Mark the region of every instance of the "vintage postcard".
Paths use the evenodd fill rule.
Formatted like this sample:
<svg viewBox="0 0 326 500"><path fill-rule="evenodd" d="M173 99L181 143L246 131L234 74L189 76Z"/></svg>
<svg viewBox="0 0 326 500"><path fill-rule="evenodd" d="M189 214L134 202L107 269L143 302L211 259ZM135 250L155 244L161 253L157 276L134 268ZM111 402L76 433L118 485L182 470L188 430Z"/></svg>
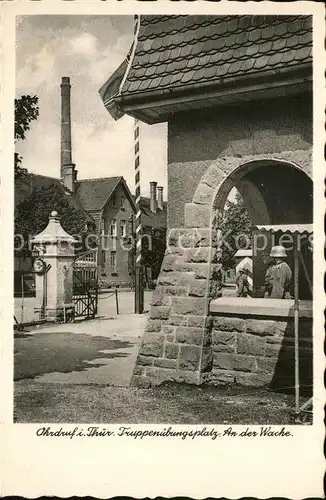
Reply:
<svg viewBox="0 0 326 500"><path fill-rule="evenodd" d="M325 34L323 5L312 2L219 2L182 2L12 1L1 3L2 114L1 147L1 215L2 453L1 470L2 494L27 496L163 497L319 497L323 490L324 322L323 255L324 182Z"/></svg>

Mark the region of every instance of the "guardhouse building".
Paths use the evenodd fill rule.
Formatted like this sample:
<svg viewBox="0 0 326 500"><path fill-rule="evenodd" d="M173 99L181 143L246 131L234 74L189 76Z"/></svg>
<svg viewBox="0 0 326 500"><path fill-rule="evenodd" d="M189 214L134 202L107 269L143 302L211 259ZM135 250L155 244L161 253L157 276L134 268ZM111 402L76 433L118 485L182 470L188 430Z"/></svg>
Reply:
<svg viewBox="0 0 326 500"><path fill-rule="evenodd" d="M271 247L290 226L303 236L313 221L312 146L312 25L310 16L145 16L136 18L135 39L128 58L101 88L100 93L109 113L117 119L125 113L149 124L168 122L168 198L167 246L133 378L135 384L147 386L169 380L199 384L203 382L235 382L248 385L293 385L293 301L265 299L261 294L266 266L264 257ZM229 192L234 186L239 191L249 212L256 237L266 235L266 246L253 254L253 298L238 299L220 296L220 276L223 241L218 222ZM311 297L309 293L302 297L300 315L301 379L311 384L312 363L311 358ZM312 268L312 254L308 247L303 251L306 270ZM307 290L305 274L301 272L300 291ZM293 266L292 249L288 248L288 263Z"/></svg>

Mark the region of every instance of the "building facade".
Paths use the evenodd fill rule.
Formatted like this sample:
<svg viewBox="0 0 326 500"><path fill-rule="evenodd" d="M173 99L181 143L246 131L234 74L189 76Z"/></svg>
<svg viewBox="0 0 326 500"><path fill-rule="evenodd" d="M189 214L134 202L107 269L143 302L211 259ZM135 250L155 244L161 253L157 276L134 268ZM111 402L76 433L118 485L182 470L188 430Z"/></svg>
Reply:
<svg viewBox="0 0 326 500"><path fill-rule="evenodd" d="M63 185L63 180L34 174L27 173L15 181L15 205L17 206L32 194L35 189L48 188L53 184L61 187L62 193L72 206L84 212L88 220L89 228L89 236L97 238L99 243L98 264L99 287L132 287L134 283L134 255L135 245L134 220L136 211L133 197L123 177L114 177L76 180L72 186L73 191ZM144 262L148 285L157 278L165 251L167 214L166 204L156 196L156 192L162 193L161 187L156 188L156 182L152 182L155 188L155 195L154 202L151 198L141 197L141 205L143 232ZM15 253L16 290L19 294L21 275L32 271L32 258L29 252Z"/></svg>
<svg viewBox="0 0 326 500"><path fill-rule="evenodd" d="M132 281L132 271L130 268L130 254L132 248L128 240L132 235L132 218L135 212L135 207L132 195L123 177L114 177L110 178L90 179L78 181L76 187L76 195L84 208L91 216L95 222L96 226L96 233L99 239L99 283L101 287L130 286Z"/></svg>

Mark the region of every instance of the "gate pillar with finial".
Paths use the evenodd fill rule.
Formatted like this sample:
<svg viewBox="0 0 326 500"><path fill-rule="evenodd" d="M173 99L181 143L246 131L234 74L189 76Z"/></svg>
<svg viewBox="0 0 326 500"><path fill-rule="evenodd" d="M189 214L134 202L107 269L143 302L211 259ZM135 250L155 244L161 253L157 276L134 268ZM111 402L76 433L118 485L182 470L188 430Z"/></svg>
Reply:
<svg viewBox="0 0 326 500"><path fill-rule="evenodd" d="M41 319L54 322L59 322L74 316L73 291L73 271L74 245L75 239L64 230L60 223L60 218L57 212L53 211L49 218L49 222L46 228L32 239L33 246L37 249L41 249L41 253L34 263L36 275L36 298L37 304L34 311L39 314Z"/></svg>

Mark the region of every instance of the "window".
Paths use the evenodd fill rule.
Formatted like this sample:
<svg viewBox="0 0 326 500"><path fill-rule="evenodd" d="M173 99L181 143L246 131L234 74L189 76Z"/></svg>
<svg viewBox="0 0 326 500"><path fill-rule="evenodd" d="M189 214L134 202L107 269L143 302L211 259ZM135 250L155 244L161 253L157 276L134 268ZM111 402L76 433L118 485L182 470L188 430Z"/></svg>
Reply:
<svg viewBox="0 0 326 500"><path fill-rule="evenodd" d="M121 197L120 203L121 202L120 206L122 210L125 210L124 203L125 205L125 198L126 197L122 196Z"/></svg>
<svg viewBox="0 0 326 500"><path fill-rule="evenodd" d="M104 235L105 234L105 230L104 221L105 220L101 219L100 228L101 226L101 235Z"/></svg>
<svg viewBox="0 0 326 500"><path fill-rule="evenodd" d="M112 237L116 237L117 235L117 223L116 219L112 219L110 225L110 236Z"/></svg>
<svg viewBox="0 0 326 500"><path fill-rule="evenodd" d="M112 206L114 207L118 206L116 204L116 195L113 195L112 198Z"/></svg>
<svg viewBox="0 0 326 500"><path fill-rule="evenodd" d="M121 220L120 225L120 231L121 237L125 237L127 236L126 227L126 222L125 220Z"/></svg>
<svg viewBox="0 0 326 500"><path fill-rule="evenodd" d="M116 251L111 251L110 258L111 275L112 274L116 274L117 272L117 258Z"/></svg>

